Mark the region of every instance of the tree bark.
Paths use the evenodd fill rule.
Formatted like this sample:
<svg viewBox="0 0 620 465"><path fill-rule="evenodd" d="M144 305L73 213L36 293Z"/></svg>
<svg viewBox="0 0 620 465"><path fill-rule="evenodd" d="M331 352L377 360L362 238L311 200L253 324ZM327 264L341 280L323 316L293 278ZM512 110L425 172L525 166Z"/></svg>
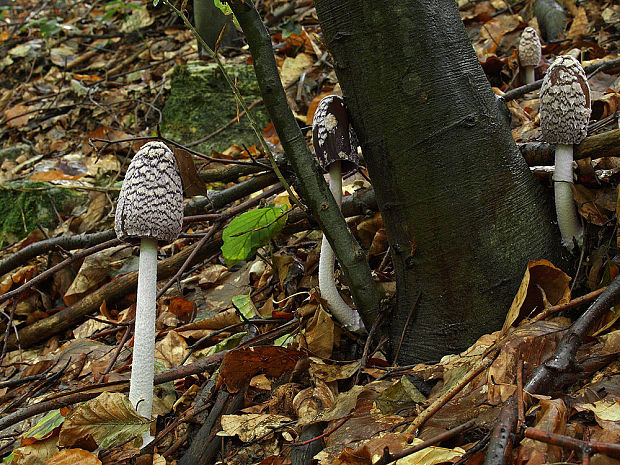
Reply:
<svg viewBox="0 0 620 465"><path fill-rule="evenodd" d="M314 0L325 40L335 60L335 68L360 141L387 232L397 279L397 299L390 330L394 350L405 330L399 362L438 360L442 355L463 350L482 334L500 328L529 260L544 258L560 263L560 239L548 199L527 167L497 109L494 95L472 49L455 2L434 0L370 2L362 0Z"/></svg>

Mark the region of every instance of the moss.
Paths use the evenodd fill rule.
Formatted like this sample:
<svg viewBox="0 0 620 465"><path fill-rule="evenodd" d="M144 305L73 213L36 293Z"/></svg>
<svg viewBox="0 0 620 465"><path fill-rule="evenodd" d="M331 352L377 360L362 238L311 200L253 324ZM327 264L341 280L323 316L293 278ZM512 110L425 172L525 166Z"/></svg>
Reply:
<svg viewBox="0 0 620 465"><path fill-rule="evenodd" d="M172 84L171 93L164 106L161 129L164 136L182 143L187 143L202 138L227 124L236 116L239 107L229 87L215 64L189 64L176 67L172 75ZM240 123L236 123L212 138L194 148L208 154L213 150L222 151L234 144L243 145L252 145L258 142L245 116ZM235 81L248 106L261 97L258 85L252 67L247 65L227 65L226 70ZM269 121L264 105L258 105L250 111L256 119L260 128L266 127Z"/></svg>
<svg viewBox="0 0 620 465"><path fill-rule="evenodd" d="M0 247L23 238L40 226L49 229L54 228L59 222L56 210L61 214L69 214L75 206L84 203L87 195L75 191L55 188L47 183L18 181L20 182L8 182L3 185L4 190L0 191L0 211L4 213L0 219Z"/></svg>

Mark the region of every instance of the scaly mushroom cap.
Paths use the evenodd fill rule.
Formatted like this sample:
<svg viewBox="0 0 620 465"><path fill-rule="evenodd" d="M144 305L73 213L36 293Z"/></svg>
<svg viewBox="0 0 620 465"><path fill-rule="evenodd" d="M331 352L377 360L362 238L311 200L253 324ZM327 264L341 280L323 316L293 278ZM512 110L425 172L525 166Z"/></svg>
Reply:
<svg viewBox="0 0 620 465"><path fill-rule="evenodd" d="M540 98L540 121L543 137L548 143L563 144L578 144L586 137L588 124L591 112L590 101L590 90L584 70L576 59L568 55L563 55L558 57L548 69L542 84Z"/></svg>
<svg viewBox="0 0 620 465"><path fill-rule="evenodd" d="M531 27L525 27L520 38L518 50L519 54L519 60L522 66L538 66L541 58L541 44L537 33L535 29Z"/></svg>
<svg viewBox="0 0 620 465"><path fill-rule="evenodd" d="M312 139L318 161L323 171L328 171L330 165L337 161L342 162L343 171L349 170L359 165L359 157L357 151L357 138L353 129L344 101L339 96L330 95L325 97L320 101L314 114Z"/></svg>
<svg viewBox="0 0 620 465"><path fill-rule="evenodd" d="M115 217L115 230L118 238L122 240L149 238L167 242L175 240L181 232L183 219L183 197L182 182L173 153L163 142L155 141L146 143L134 156L128 168L118 201Z"/></svg>

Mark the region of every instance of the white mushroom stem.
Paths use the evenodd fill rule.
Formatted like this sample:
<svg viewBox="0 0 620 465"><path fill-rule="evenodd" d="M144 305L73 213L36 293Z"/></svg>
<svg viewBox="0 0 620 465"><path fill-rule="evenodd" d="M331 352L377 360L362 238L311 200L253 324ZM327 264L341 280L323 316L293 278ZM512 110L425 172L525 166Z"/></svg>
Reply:
<svg viewBox="0 0 620 465"><path fill-rule="evenodd" d="M573 158L573 144L557 144L555 152L555 168L553 177L554 185L555 201L558 224L561 234L563 244L572 250L573 245L573 238L580 242L582 234L582 228L578 218L573 198L572 188L573 178L572 168Z"/></svg>
<svg viewBox="0 0 620 465"><path fill-rule="evenodd" d="M335 258L333 250L325 236L322 242L319 263L319 287L321 294L333 316L348 330L357 333L364 333L365 329L364 325L357 311L348 306L346 302L341 297L337 289L334 276L334 270ZM341 166L341 162L334 162L329 167L329 187L340 209L342 201L342 189Z"/></svg>
<svg viewBox="0 0 620 465"><path fill-rule="evenodd" d="M526 66L524 67L525 75L525 83L528 84L535 82L535 67L533 66Z"/></svg>
<svg viewBox="0 0 620 465"><path fill-rule="evenodd" d="M157 281L157 240L142 237L140 245L139 267L133 354L129 396L130 401L140 415L150 420L152 415L153 395L155 336ZM143 435L143 447L149 443L153 438L148 432Z"/></svg>

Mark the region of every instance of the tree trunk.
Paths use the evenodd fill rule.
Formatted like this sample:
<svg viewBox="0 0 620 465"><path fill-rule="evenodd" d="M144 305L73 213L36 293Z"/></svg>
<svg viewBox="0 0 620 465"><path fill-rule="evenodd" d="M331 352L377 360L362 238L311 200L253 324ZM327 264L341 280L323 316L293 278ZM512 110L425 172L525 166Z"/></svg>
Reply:
<svg viewBox="0 0 620 465"><path fill-rule="evenodd" d="M557 264L560 259L560 239L548 198L527 167L502 119L491 89L469 41L454 0L389 0L381 3L362 0L314 0L325 40L334 58L336 71L352 116L385 223L397 279L397 298L390 329L393 356L402 337L399 362L438 360L442 355L463 350L482 334L500 328L529 260L546 258Z"/></svg>

